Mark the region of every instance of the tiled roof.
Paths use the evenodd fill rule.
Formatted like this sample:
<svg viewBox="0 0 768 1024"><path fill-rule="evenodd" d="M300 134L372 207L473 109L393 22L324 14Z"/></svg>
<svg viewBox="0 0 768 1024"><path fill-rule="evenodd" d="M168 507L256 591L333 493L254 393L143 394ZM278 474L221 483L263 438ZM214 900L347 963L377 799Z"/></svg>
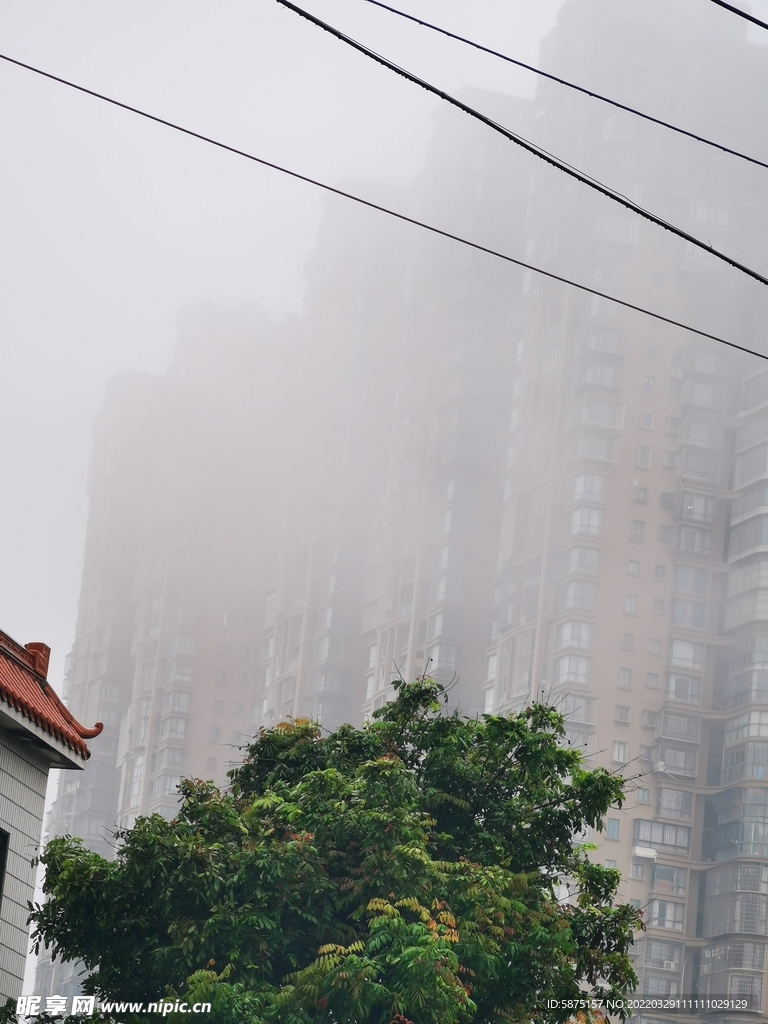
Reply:
<svg viewBox="0 0 768 1024"><path fill-rule="evenodd" d="M24 648L0 630L0 702L8 705L84 759L90 758L90 751L84 741L100 734L103 728L102 723L97 723L93 729L87 729L78 723L46 680L50 650L44 643L29 643Z"/></svg>

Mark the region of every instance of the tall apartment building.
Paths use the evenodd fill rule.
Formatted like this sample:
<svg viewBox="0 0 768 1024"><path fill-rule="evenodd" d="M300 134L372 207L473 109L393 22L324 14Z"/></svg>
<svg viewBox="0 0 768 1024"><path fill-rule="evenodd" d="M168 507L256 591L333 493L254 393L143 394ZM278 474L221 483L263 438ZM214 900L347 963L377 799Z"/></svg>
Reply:
<svg viewBox="0 0 768 1024"><path fill-rule="evenodd" d="M308 271L302 321L282 328L199 312L188 322L168 376L118 381L97 428L81 608L68 685L74 712L106 723L93 755L104 767L58 795L51 824L108 851L112 822L128 825L142 812L174 813L176 780L187 773L221 780L238 747L258 726L305 715L332 726L369 715L391 696L392 677L428 672L450 685L452 701L468 713L515 711L539 696L556 702L567 716L567 738L593 763L635 776L625 808L611 815L595 856L623 871L622 895L644 909L648 929L635 946L643 994L725 993L750 1000L739 1021L767 1015L765 979L768 932L768 705L764 554L768 547L768 374L751 359L399 224L342 209L334 199ZM758 346L764 305L757 288L733 275L724 287L710 256L632 217L453 111L439 111L425 171L411 191L392 192L391 206L748 346ZM544 68L577 79L592 68L591 87L662 114L701 134L739 145L733 112L759 122L761 54L735 18L709 39L692 5L671 9L659 0L568 0L541 51ZM544 82L532 102L473 92L469 100L497 119L747 262L764 266L766 229L760 174L683 140L659 149L657 129Z"/></svg>
<svg viewBox="0 0 768 1024"><path fill-rule="evenodd" d="M510 387L508 455L484 708L515 711L537 696L559 703L568 718L567 739L592 762L636 776L626 806L609 817L596 857L623 872L622 894L644 910L647 930L635 945L641 993L656 996L725 994L746 999L744 1014L723 1013L723 1021L767 1014L765 980L768 927L768 847L758 841L767 823L761 778L760 707L760 551L766 421L759 416L765 370L753 375L758 362L647 321L610 303L528 276L523 285L524 324ZM588 197L573 204L571 186L545 170L530 179L528 198L534 210L527 252L548 269L581 266L581 280L623 298L641 293L652 307L747 345L760 344L759 311L754 289L734 280L726 294L715 282L711 257L690 245L656 238L656 229ZM706 83L701 70L715 43L691 38L690 12L662 6L573 2L541 50L545 65L567 77L572 55L595 62L594 89L617 97L629 79L647 110L661 110L672 67L680 90L695 82L696 103L678 104L678 119L704 136L725 139L729 119L743 109L762 51L745 43L743 29L731 24L716 46L719 67L735 66L729 87ZM578 115L548 87L537 95L531 117L541 141L555 153L568 135L573 141L570 158L580 167L600 167L603 180L726 251L738 245L759 260L765 220L760 184L747 174L738 193L726 158L681 150L676 163L662 158L641 125L595 104ZM548 224L538 211L549 204Z"/></svg>
<svg viewBox="0 0 768 1024"><path fill-rule="evenodd" d="M138 814L173 814L178 803L177 784L182 774L225 781L225 773L239 755L238 746L251 738L260 679L263 607L272 582L287 468L275 443L290 437L292 414L275 382L291 390L299 357L290 327L279 331L248 310L227 312L201 307L182 318L174 361L166 376L126 374L113 381L95 428L89 480L90 510L76 634L65 683L68 704L76 715L92 714L105 724L103 734L93 742L93 757L77 782L63 776L49 816L48 833L78 835L104 857L114 856L116 827L130 827ZM81 964L54 962L43 952L37 969L37 992L72 995L80 989Z"/></svg>

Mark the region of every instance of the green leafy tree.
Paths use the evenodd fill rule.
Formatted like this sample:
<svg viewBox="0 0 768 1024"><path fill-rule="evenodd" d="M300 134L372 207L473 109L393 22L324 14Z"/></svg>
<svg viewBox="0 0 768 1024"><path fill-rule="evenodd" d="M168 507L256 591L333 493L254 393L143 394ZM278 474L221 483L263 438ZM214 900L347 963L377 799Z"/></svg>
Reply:
<svg viewBox="0 0 768 1024"><path fill-rule="evenodd" d="M547 1008L550 1000L622 996L636 981L627 952L640 918L631 906L613 904L620 873L592 864L572 837L587 826L601 828L605 811L622 801L622 780L603 769L586 770L578 752L563 746L563 717L551 707L536 704L518 715L472 719L447 711L444 687L426 679L397 686L397 697L360 730L347 725L324 737L317 725L299 720L259 732L224 793L210 783L188 780L180 784L184 802L172 822L154 815L119 833L118 858L109 863L72 838L55 838L44 850L46 902L32 913L35 941L52 946L56 957L81 960L91 972L85 986L105 1000L151 1000L164 995L192 1002L210 1001L216 1024L404 1024L449 1024L567 1020L573 1011ZM572 885L573 899L558 898L564 878Z"/></svg>

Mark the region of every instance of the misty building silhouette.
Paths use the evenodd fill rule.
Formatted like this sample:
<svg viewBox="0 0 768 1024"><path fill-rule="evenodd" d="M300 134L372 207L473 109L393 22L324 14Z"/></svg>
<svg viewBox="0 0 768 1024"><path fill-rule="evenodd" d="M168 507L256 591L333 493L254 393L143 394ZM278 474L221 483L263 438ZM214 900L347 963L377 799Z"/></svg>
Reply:
<svg viewBox="0 0 768 1024"><path fill-rule="evenodd" d="M449 685L451 702L469 714L516 711L537 697L555 702L567 717L567 738L589 761L635 777L624 808L610 815L594 856L622 873L621 896L643 909L647 930L634 946L642 995L725 994L748 1001L721 1022L764 1016L768 897L768 672L768 373L758 362L611 304L332 200L308 269L303 318L276 328L255 314L193 309L182 323L174 364L165 378L131 376L115 381L96 429L80 617L66 686L74 715L106 722L83 779L65 781L52 811L51 830L81 834L93 848L111 855L110 830L146 813L174 814L177 779L185 773L220 780L253 731L291 716L315 718L328 727L367 717L393 695L392 680L427 672ZM538 265L751 347L759 345L767 305L755 284L721 272L713 257L599 198L452 110L439 110L425 170L411 190L390 190L385 203ZM725 20L716 39L691 18L692 5L568 0L542 50L542 67L575 80L591 68L591 86L738 147L741 128L764 119L763 49L747 41L743 21ZM712 244L758 267L765 265L764 172L680 139L662 145L658 129L544 81L532 102L470 91L468 101ZM78 983L74 972L53 974L44 960L39 976L53 992Z"/></svg>

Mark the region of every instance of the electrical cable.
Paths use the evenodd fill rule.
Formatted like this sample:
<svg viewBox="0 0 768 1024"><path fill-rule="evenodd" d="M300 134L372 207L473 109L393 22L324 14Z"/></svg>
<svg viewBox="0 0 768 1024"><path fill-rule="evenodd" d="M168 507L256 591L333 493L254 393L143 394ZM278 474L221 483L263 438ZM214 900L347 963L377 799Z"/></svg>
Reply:
<svg viewBox="0 0 768 1024"><path fill-rule="evenodd" d="M754 270L726 255L675 225L658 217L608 186L575 168L501 125L453 96L399 66L341 31L287 0L275 0L281 5L326 31L347 45L409 81L463 111L512 142L602 195L649 221L677 236L764 285L768 285L768 279Z"/></svg>
<svg viewBox="0 0 768 1024"><path fill-rule="evenodd" d="M768 169L768 163L663 120L584 87L533 66L469 39L377 0L364 0L366 2L452 39L462 43L573 90L696 141L753 164Z"/></svg>
<svg viewBox="0 0 768 1024"><path fill-rule="evenodd" d="M768 29L768 23L762 21L742 10L729 4L723 0L712 0L712 2L719 6L744 19L749 21L754 24L765 29Z"/></svg>
<svg viewBox="0 0 768 1024"><path fill-rule="evenodd" d="M428 223L409 216L240 149L136 107L1 53L1 60L159 124L185 135L284 174L338 196L397 219L544 277L575 288L586 293L609 301L658 321L747 354L768 362L768 354L764 354L628 301L546 270Z"/></svg>

